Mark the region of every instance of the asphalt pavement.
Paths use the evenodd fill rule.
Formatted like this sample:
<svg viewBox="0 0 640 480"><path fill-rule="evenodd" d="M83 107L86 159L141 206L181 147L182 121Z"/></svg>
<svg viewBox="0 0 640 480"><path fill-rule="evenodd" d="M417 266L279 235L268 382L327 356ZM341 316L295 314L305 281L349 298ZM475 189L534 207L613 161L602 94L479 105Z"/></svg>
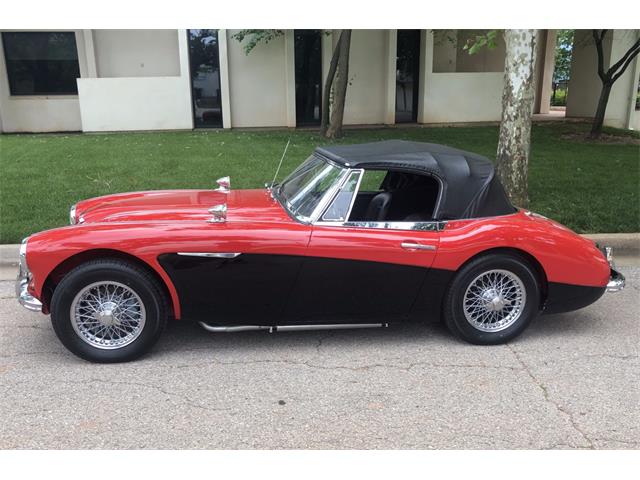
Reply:
<svg viewBox="0 0 640 480"><path fill-rule="evenodd" d="M21 309L13 294L14 268L0 268L0 449L48 448L188 448L413 449L435 448L636 449L640 447L640 264L633 258L621 269L628 279L625 291L606 295L597 303L578 312L540 317L520 338L508 345L489 347L472 346L454 340L442 325L406 324L385 329L308 332L210 334L187 322L173 322L151 354L131 364L94 365L74 357L57 341L48 317Z"/></svg>

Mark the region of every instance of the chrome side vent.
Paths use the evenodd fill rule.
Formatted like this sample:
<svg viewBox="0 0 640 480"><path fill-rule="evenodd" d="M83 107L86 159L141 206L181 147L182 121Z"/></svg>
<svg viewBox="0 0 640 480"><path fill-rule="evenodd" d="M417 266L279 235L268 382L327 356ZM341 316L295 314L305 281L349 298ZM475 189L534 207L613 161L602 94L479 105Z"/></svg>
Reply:
<svg viewBox="0 0 640 480"><path fill-rule="evenodd" d="M220 204L215 206L208 209L208 212L212 214L213 218L207 221L210 223L219 223L226 222L227 214L227 204Z"/></svg>

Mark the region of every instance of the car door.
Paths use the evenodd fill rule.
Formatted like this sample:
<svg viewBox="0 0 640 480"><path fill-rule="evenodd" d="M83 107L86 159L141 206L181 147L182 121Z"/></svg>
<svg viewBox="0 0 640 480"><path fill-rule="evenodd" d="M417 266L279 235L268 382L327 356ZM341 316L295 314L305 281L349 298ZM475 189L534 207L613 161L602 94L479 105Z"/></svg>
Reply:
<svg viewBox="0 0 640 480"><path fill-rule="evenodd" d="M275 325L282 316L290 291L295 283L304 258L312 227L291 222L287 223L242 222L218 225L199 240L194 240L195 234L191 236L191 243L179 251L160 255L158 260L171 279L178 292L182 309L182 318L206 322L215 325Z"/></svg>
<svg viewBox="0 0 640 480"><path fill-rule="evenodd" d="M341 201L340 195L350 188L354 189L351 196L345 195L352 205L359 183L347 181L342 190L320 220L314 224L306 254L297 280L285 310L285 323L361 323L401 317L409 313L436 255L439 242L438 222L347 222L337 213L341 208L331 208Z"/></svg>

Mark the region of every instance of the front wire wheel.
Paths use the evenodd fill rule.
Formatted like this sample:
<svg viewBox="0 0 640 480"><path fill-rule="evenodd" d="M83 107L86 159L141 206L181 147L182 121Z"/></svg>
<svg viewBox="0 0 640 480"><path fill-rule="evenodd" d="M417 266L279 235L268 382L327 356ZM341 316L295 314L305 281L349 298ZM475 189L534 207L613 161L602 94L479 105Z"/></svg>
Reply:
<svg viewBox="0 0 640 480"><path fill-rule="evenodd" d="M119 259L99 259L84 263L69 272L55 288L51 303L51 321L58 338L73 354L90 361L104 363L131 361L146 353L155 344L164 328L169 312L168 301L161 284L150 271L138 265Z"/></svg>
<svg viewBox="0 0 640 480"><path fill-rule="evenodd" d="M92 283L81 290L75 297L70 308L70 318L74 329L81 339L93 346L100 349L115 349L123 347L135 341L143 330L146 319L146 311L140 296L128 286L117 282L106 281Z"/></svg>

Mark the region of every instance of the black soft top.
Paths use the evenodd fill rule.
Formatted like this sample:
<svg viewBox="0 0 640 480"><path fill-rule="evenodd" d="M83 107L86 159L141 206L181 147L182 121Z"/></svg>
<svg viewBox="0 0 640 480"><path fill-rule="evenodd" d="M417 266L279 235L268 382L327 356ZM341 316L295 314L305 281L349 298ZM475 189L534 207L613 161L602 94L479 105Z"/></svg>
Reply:
<svg viewBox="0 0 640 480"><path fill-rule="evenodd" d="M510 203L499 180L496 175L493 163L487 158L477 154L442 145L427 143L398 140L350 145L339 145L316 148L316 154L346 167L379 170L393 170L433 176L441 185L439 198L433 213L434 220L458 219L511 214L516 210Z"/></svg>

